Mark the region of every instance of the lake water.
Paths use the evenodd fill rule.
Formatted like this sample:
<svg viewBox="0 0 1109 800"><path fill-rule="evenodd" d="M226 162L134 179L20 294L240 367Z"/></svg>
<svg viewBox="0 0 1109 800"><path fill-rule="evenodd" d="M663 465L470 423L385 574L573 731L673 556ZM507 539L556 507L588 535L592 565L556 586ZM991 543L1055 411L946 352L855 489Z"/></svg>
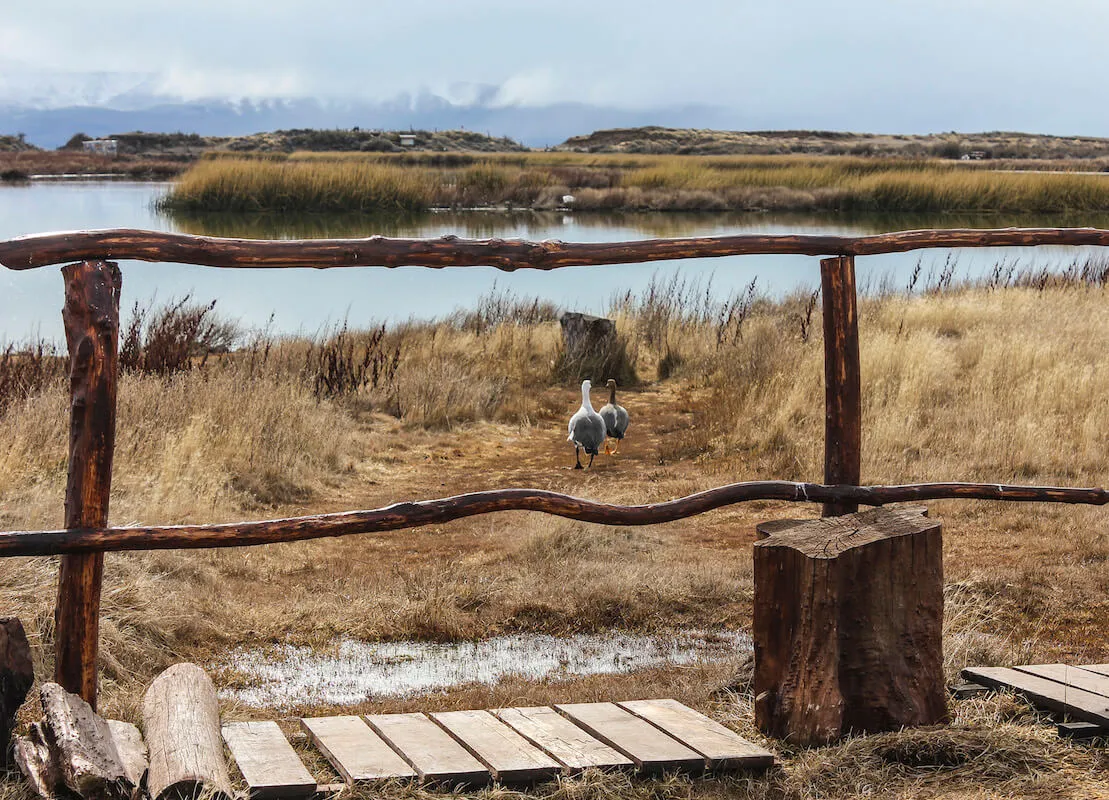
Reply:
<svg viewBox="0 0 1109 800"><path fill-rule="evenodd" d="M665 280L676 274L710 285L720 298L742 290L755 277L760 290L775 295L819 285L818 258L805 256L744 256L727 258L508 273L491 268L426 269L224 270L187 265L123 262L123 307L192 294L196 300L218 300L217 310L251 328L265 325L272 315L275 333L312 332L346 317L354 327L374 322L437 317L471 305L493 288L543 298L573 310L602 313L614 295L643 289L653 277ZM170 217L154 211L154 202L169 185L115 181L38 181L22 186L0 185L0 239L55 230L126 227L216 235L270 238L346 237L374 235L429 237L452 233L460 236L597 241L741 233L828 233L852 235L922 227L995 227L1011 225L1109 226L1104 214L1046 218L933 215L680 214L676 213L610 214L467 212L438 213L398 219L358 215L321 215L286 218L221 215ZM0 273L0 340L16 341L37 335L61 342L62 281L56 268ZM998 260L1056 268L1097 254L1098 248L1039 248L969 249L957 252L958 277L988 274ZM884 279L903 287L920 259L924 276L940 269L950 254L945 249L857 258L858 282L864 288Z"/></svg>

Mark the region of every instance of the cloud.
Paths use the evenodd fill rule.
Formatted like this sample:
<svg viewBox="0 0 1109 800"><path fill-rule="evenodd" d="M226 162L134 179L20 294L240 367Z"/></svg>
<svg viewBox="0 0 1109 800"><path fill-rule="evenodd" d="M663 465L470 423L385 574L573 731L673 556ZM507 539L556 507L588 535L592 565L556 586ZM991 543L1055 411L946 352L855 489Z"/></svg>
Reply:
<svg viewBox="0 0 1109 800"><path fill-rule="evenodd" d="M834 4L815 0L705 0L683 8L660 0L569 0L544 4L511 0L361 0L200 0L173 5L117 0L8 3L0 31L0 53L23 64L16 89L34 84L61 98L75 94L63 85L89 74L153 77L150 86L181 98L305 97L373 101L432 92L458 102L527 107L570 100L632 110L698 103L720 106L775 127L797 126L890 131L1009 128L1048 132L1109 133L1109 107L1100 102L1100 77L1109 72L1109 51L1101 41L1109 23L1109 4L1099 0L1053 0L1049 12L1032 0L920 0L912 3L860 0ZM12 81L0 78L0 92L12 93Z"/></svg>

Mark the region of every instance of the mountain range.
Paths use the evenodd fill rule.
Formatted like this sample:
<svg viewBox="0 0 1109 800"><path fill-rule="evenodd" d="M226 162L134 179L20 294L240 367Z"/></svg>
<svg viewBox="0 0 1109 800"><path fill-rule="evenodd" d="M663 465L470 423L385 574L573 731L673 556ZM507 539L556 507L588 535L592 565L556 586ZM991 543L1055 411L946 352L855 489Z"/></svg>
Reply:
<svg viewBox="0 0 1109 800"><path fill-rule="evenodd" d="M85 84L88 92L58 91L48 87L14 93L11 85L0 82L0 134L23 133L28 141L42 148L58 148L77 132L96 137L125 131L184 132L212 136L240 136L265 131L295 128L368 128L394 130L417 129L461 129L509 137L532 147L551 146L585 130L652 125L686 127L729 128L744 122L728 109L703 105L676 106L651 109L625 109L578 103L542 105L508 105L498 102L495 91L470 91L464 101L454 100L428 92L401 95L385 101L362 101L321 98L220 99L178 99L153 93L140 81L123 92L113 93L110 79Z"/></svg>

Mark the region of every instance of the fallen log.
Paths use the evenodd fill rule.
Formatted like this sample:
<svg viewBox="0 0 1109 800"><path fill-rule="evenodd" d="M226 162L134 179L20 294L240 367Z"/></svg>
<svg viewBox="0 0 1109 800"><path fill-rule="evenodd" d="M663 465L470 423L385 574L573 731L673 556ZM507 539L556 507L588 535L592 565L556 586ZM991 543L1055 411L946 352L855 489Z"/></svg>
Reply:
<svg viewBox="0 0 1109 800"><path fill-rule="evenodd" d="M170 667L155 679L145 695L143 706L143 721L149 753L147 788L152 800L168 797L195 797L205 790L228 799L232 795L227 765L224 755L216 693L212 682L203 670L195 664L181 663Z"/></svg>
<svg viewBox="0 0 1109 800"><path fill-rule="evenodd" d="M36 793L45 800L54 800L57 796L57 788L61 782L61 778L51 754L41 723L32 723L27 737L16 737L14 744L14 760Z"/></svg>
<svg viewBox="0 0 1109 800"><path fill-rule="evenodd" d="M107 722L93 711L90 705L77 695L67 692L56 683L46 682L40 688L40 697L44 715L41 732L49 750L49 757L61 785L84 798L102 798L106 800L131 800L136 787L129 778L123 765ZM51 775L49 766L43 774Z"/></svg>
<svg viewBox="0 0 1109 800"><path fill-rule="evenodd" d="M132 794L132 800L138 800L142 795L142 785L148 766L147 749L140 731L134 724L116 720L107 720L108 725L125 773L135 788Z"/></svg>

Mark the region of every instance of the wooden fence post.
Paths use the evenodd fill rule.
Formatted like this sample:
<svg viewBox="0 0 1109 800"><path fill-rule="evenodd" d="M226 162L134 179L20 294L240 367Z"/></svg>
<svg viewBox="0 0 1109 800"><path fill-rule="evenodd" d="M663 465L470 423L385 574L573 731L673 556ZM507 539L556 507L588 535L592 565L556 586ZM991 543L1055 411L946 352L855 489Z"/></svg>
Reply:
<svg viewBox="0 0 1109 800"><path fill-rule="evenodd" d="M826 412L824 484L832 485L843 484L858 485L861 478L861 381L854 259L851 255L820 260L821 271L825 365ZM823 505L823 516L835 516L857 512L858 504L829 502Z"/></svg>
<svg viewBox="0 0 1109 800"><path fill-rule="evenodd" d="M65 284L64 323L70 358L70 444L65 506L65 528L95 528L107 525L114 443L118 368L118 342L121 275L115 262L87 261L62 267ZM103 569L103 552L62 556L60 564L56 618L56 680L64 689L79 695L95 709L97 696L97 665L100 598Z"/></svg>

